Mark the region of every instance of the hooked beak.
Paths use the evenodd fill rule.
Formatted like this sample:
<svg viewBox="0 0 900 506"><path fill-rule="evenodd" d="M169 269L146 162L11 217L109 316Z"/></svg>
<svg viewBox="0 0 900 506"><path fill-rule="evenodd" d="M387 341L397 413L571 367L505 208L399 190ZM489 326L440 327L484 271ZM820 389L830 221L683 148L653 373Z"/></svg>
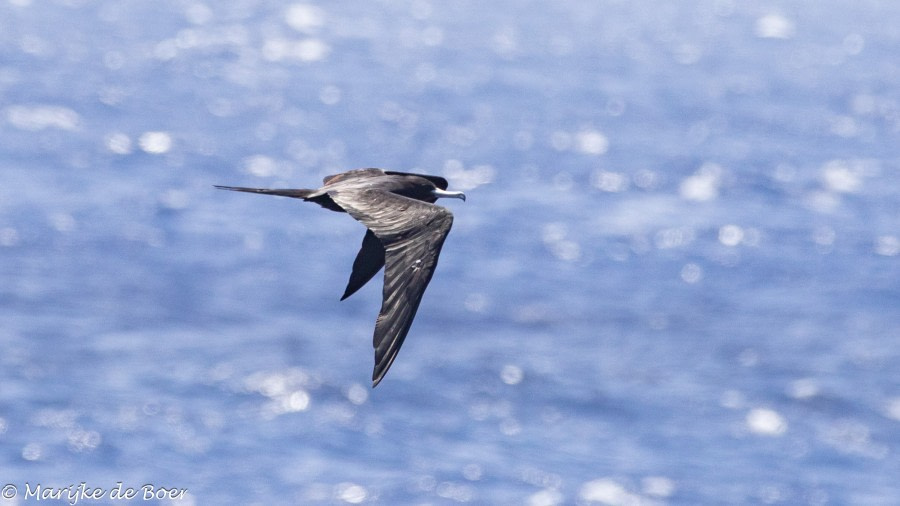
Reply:
<svg viewBox="0 0 900 506"><path fill-rule="evenodd" d="M464 193L460 191L448 191L435 188L431 193L437 198L458 198L464 201L467 199Z"/></svg>

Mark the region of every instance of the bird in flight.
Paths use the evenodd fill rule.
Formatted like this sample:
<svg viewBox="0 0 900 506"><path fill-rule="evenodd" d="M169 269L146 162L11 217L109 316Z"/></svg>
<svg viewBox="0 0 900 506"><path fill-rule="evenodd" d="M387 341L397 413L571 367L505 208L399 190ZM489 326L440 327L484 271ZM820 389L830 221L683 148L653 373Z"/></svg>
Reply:
<svg viewBox="0 0 900 506"><path fill-rule="evenodd" d="M375 351L375 364L372 378L373 388L378 385L392 364L409 331L425 290L433 275L442 246L451 228L453 216L448 209L434 204L440 197L466 199L464 192L447 191L448 182L443 177L366 168L349 171L324 178L324 185L318 189L264 189L215 185L219 189L296 198L315 203L329 210L347 213L367 227L361 248L354 261L349 281L341 300L346 299L367 283L381 268L385 267L382 306L376 321L373 339Z"/></svg>

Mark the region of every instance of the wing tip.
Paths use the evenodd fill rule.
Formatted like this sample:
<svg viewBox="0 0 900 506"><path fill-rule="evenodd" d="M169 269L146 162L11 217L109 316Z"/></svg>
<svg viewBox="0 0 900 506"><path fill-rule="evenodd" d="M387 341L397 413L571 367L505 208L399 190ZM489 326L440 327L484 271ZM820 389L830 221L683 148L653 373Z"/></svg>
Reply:
<svg viewBox="0 0 900 506"><path fill-rule="evenodd" d="M394 349L389 351L387 356L382 356L379 361L377 347L376 348L376 360L372 376L373 385L372 386L373 389L382 381L391 367L396 357L399 350L399 345Z"/></svg>
<svg viewBox="0 0 900 506"><path fill-rule="evenodd" d="M372 384L372 389L373 389L378 386L378 385L382 380L384 378L384 374L386 370L381 372L381 374L379 374L377 368L373 371Z"/></svg>

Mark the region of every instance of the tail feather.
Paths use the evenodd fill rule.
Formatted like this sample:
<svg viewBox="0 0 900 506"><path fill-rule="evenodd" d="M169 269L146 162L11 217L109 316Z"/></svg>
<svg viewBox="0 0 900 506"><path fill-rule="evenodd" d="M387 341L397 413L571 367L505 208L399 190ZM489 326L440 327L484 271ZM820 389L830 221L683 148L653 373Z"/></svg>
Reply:
<svg viewBox="0 0 900 506"><path fill-rule="evenodd" d="M236 191L269 195L273 195L305 199L315 192L317 190L303 189L265 189L257 188L237 187L214 185L216 188L226 190Z"/></svg>

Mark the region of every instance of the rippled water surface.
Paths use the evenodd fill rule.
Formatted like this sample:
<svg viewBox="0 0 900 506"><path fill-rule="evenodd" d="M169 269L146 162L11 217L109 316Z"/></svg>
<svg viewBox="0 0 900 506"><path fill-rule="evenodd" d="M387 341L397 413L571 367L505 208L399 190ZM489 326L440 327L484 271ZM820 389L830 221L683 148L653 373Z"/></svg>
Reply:
<svg viewBox="0 0 900 506"><path fill-rule="evenodd" d="M0 13L0 485L11 504L35 503L34 486L53 491L81 483L105 490L96 504L113 503L112 488L188 489L179 504L811 504L900 504L900 65L900 4L893 2L627 2L401 1L289 3L261 0L205 3L186 1L1 0ZM456 214L453 228L406 345L383 383L371 390L371 334L381 295L379 278L346 302L338 302L364 229L348 217L294 200L215 191L212 184L315 188L324 175L367 166L444 175L469 201L441 201Z"/></svg>

